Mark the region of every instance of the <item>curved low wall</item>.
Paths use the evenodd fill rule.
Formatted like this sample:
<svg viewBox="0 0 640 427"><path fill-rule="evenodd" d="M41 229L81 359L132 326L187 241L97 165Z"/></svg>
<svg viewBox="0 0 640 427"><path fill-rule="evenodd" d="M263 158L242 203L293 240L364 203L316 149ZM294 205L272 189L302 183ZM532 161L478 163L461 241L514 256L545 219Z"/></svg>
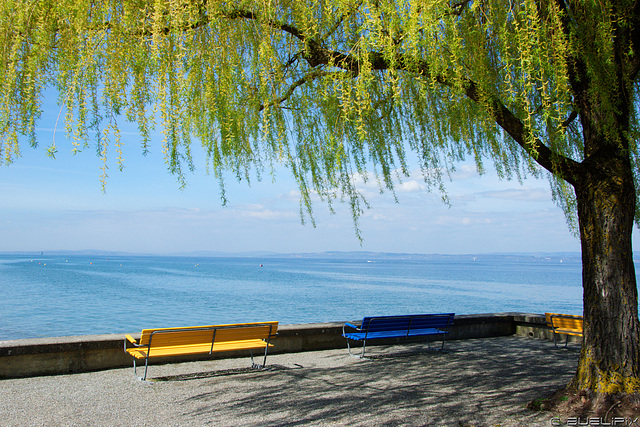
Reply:
<svg viewBox="0 0 640 427"><path fill-rule="evenodd" d="M123 352L124 334L111 335L97 335L0 341L0 379L45 375L65 374L132 366L132 358ZM489 314L467 315L456 316L447 340L452 340L517 335L539 338L552 339L543 315L523 313L493 313ZM335 323L280 325L274 347L269 354L293 352L346 348L346 341L341 337L343 322ZM210 359L213 356L199 357L171 357L170 362ZM216 353L212 358L235 357L241 355L246 358L246 352ZM163 363L169 360L158 360L153 363Z"/></svg>

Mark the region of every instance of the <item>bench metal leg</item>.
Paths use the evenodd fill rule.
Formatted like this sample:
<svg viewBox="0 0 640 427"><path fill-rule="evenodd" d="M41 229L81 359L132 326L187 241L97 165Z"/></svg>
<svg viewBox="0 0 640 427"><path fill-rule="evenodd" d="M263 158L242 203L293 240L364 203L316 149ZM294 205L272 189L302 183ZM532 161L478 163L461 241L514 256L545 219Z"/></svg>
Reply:
<svg viewBox="0 0 640 427"><path fill-rule="evenodd" d="M264 369L266 366L266 362L268 351L268 347L269 346L265 347L265 351L263 360L263 364L261 365L254 362L253 349L250 349L251 359L252 364L252 368L260 369Z"/></svg>
<svg viewBox="0 0 640 427"><path fill-rule="evenodd" d="M444 351L444 347L446 338L446 333L442 333L442 342L440 350L441 352ZM430 349L430 339L429 335L426 336L427 344L427 349Z"/></svg>
<svg viewBox="0 0 640 427"><path fill-rule="evenodd" d="M366 347L366 340L363 340L362 351L360 355L353 354L351 350L350 343L350 341L351 340L347 339L347 343L348 351L349 355L355 357L364 358L365 351Z"/></svg>
<svg viewBox="0 0 640 427"><path fill-rule="evenodd" d="M137 373L137 368L136 359L134 356L133 361L134 374L139 380L143 381L147 380L146 379L148 367L148 358L149 357L145 358L145 365L144 376L142 377L138 376Z"/></svg>
<svg viewBox="0 0 640 427"><path fill-rule="evenodd" d="M134 374L139 380L140 378L139 376L138 378L137 372L136 359L134 356L133 360L133 364Z"/></svg>
<svg viewBox="0 0 640 427"><path fill-rule="evenodd" d="M148 356L145 360L145 366L144 377L142 379L144 382L146 379L148 367Z"/></svg>
<svg viewBox="0 0 640 427"><path fill-rule="evenodd" d="M266 345L265 350L263 362L263 367L266 367L266 361L268 352L269 342L267 342L267 347Z"/></svg>
<svg viewBox="0 0 640 427"><path fill-rule="evenodd" d="M253 349L250 349L250 353L251 359L252 368L257 368L260 366L254 362Z"/></svg>
<svg viewBox="0 0 640 427"><path fill-rule="evenodd" d="M442 342L440 350L441 352L444 351L444 348L446 337L447 334L443 332L442 335ZM430 349L430 336L428 335L426 335L427 345L427 349Z"/></svg>
<svg viewBox="0 0 640 427"><path fill-rule="evenodd" d="M352 356L357 357L353 354L352 354L350 346L350 341L347 337L347 342L348 352L350 356Z"/></svg>
<svg viewBox="0 0 640 427"><path fill-rule="evenodd" d="M557 349L558 348L556 335L557 335L555 331L553 331L554 345ZM564 348L567 348L568 344L568 342L569 334L565 334L566 336Z"/></svg>

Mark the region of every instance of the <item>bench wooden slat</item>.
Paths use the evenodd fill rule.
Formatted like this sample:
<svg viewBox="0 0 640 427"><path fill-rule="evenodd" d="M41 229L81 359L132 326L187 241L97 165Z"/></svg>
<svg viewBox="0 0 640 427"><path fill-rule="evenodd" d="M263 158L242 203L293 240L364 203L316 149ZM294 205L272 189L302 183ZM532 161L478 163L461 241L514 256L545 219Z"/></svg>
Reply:
<svg viewBox="0 0 640 427"><path fill-rule="evenodd" d="M134 358L134 372L136 367L135 359L145 359L145 375L142 379L146 379L146 375L149 358L164 357L183 355L206 354L225 351L263 349L265 350L264 359L266 363L267 348L274 346L269 342L277 335L278 321L272 322L249 323L167 328L143 329L138 343L129 334L125 338L125 352ZM135 347L127 348L127 342L131 342Z"/></svg>
<svg viewBox="0 0 640 427"><path fill-rule="evenodd" d="M545 318L548 326L552 329L554 337L554 343L557 346L555 334L562 334L567 335L565 346L568 344L568 335L577 336L583 336L583 317L578 315L572 315L556 313L545 313Z"/></svg>
<svg viewBox="0 0 640 427"><path fill-rule="evenodd" d="M186 345L159 347L153 346L150 352L147 348L132 348L127 350L127 352L138 359L142 359L147 357L151 358L158 357L164 357L181 355L202 354L207 354L211 352L219 352L237 350L262 349L267 348L267 342L257 339L255 340L229 341L221 343L216 342L212 348L210 343L205 343ZM268 345L273 348L273 343Z"/></svg>
<svg viewBox="0 0 640 427"><path fill-rule="evenodd" d="M361 329L371 332L402 330L423 329L444 328L450 325L451 319L451 314L435 314L433 315L383 316L379 317L367 317L363 319Z"/></svg>
<svg viewBox="0 0 640 427"><path fill-rule="evenodd" d="M345 334L345 337L354 340L361 341L367 339L401 338L408 337L417 337L429 335L434 335L446 333L448 332L437 328L422 328L408 331L406 330L400 330L384 331L351 333Z"/></svg>
<svg viewBox="0 0 640 427"><path fill-rule="evenodd" d="M211 345L212 340L218 343L230 341L235 342L245 340L260 339L258 340L268 339L271 334L272 327L266 326L261 327L252 327L237 329L210 329L187 331L168 332L162 331L155 331L151 334L143 335L144 339L140 339L144 346L151 343L153 347L176 346L205 343Z"/></svg>
<svg viewBox="0 0 640 427"><path fill-rule="evenodd" d="M191 327L143 329L139 343L141 345L148 345L151 339L154 346L158 345L162 346L166 341L170 346L173 342L177 345L202 342L206 342L211 343L215 331L216 336L215 341L234 341L254 338L267 339L270 334L275 335L277 332L277 326L278 322L265 322L258 324L252 323L236 324L214 325Z"/></svg>
<svg viewBox="0 0 640 427"><path fill-rule="evenodd" d="M581 330L571 329L554 329L555 333L559 333L568 335L579 336L583 336L583 332Z"/></svg>
<svg viewBox="0 0 640 427"><path fill-rule="evenodd" d="M363 345L362 357L363 356L367 340L375 339L398 338L409 338L436 335L442 335L444 344L444 337L453 321L454 313L436 314L366 317L365 317L359 327L347 323L343 329L343 335L347 340L348 350L351 355L349 340L362 341ZM347 327L353 329L347 333Z"/></svg>

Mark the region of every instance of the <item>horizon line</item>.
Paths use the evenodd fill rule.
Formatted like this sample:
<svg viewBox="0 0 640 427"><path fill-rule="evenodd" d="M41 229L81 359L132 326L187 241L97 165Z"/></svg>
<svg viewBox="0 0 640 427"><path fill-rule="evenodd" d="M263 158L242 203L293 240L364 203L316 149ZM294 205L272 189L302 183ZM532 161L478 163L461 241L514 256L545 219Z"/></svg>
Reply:
<svg viewBox="0 0 640 427"><path fill-rule="evenodd" d="M368 256L419 256L423 257L436 256L520 256L543 257L547 256L556 257L581 257L581 251L538 251L526 252L522 251L506 252L480 252L458 253L433 253L381 251L341 251L337 250L315 251L282 252L274 251L239 251L231 252L225 251L205 250L174 252L155 252L90 249L74 250L58 249L56 250L34 250L0 251L0 255L92 255L105 256L109 255L116 256L164 256L187 257L193 256L212 257L253 257L258 256L269 257L281 256L285 257L296 256L305 256L334 255L353 256L357 255Z"/></svg>

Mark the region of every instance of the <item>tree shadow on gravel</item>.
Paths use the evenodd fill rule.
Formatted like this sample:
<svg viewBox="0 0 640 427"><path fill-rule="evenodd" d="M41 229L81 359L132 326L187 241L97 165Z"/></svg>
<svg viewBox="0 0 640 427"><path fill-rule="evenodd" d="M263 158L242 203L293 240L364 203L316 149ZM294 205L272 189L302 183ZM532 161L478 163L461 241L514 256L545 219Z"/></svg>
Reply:
<svg viewBox="0 0 640 427"><path fill-rule="evenodd" d="M557 350L546 341L512 337L510 338L474 340L450 342L445 353L429 351L386 353L371 359L332 368L281 369L208 379L207 391L192 396L188 400L190 410L184 413L205 424L210 420L215 425L250 425L258 418L263 424L284 426L328 424L371 425L437 425L454 426L513 425L533 419L550 418L548 414L527 410L526 404L536 398L547 395L566 384L574 373L579 349Z"/></svg>

